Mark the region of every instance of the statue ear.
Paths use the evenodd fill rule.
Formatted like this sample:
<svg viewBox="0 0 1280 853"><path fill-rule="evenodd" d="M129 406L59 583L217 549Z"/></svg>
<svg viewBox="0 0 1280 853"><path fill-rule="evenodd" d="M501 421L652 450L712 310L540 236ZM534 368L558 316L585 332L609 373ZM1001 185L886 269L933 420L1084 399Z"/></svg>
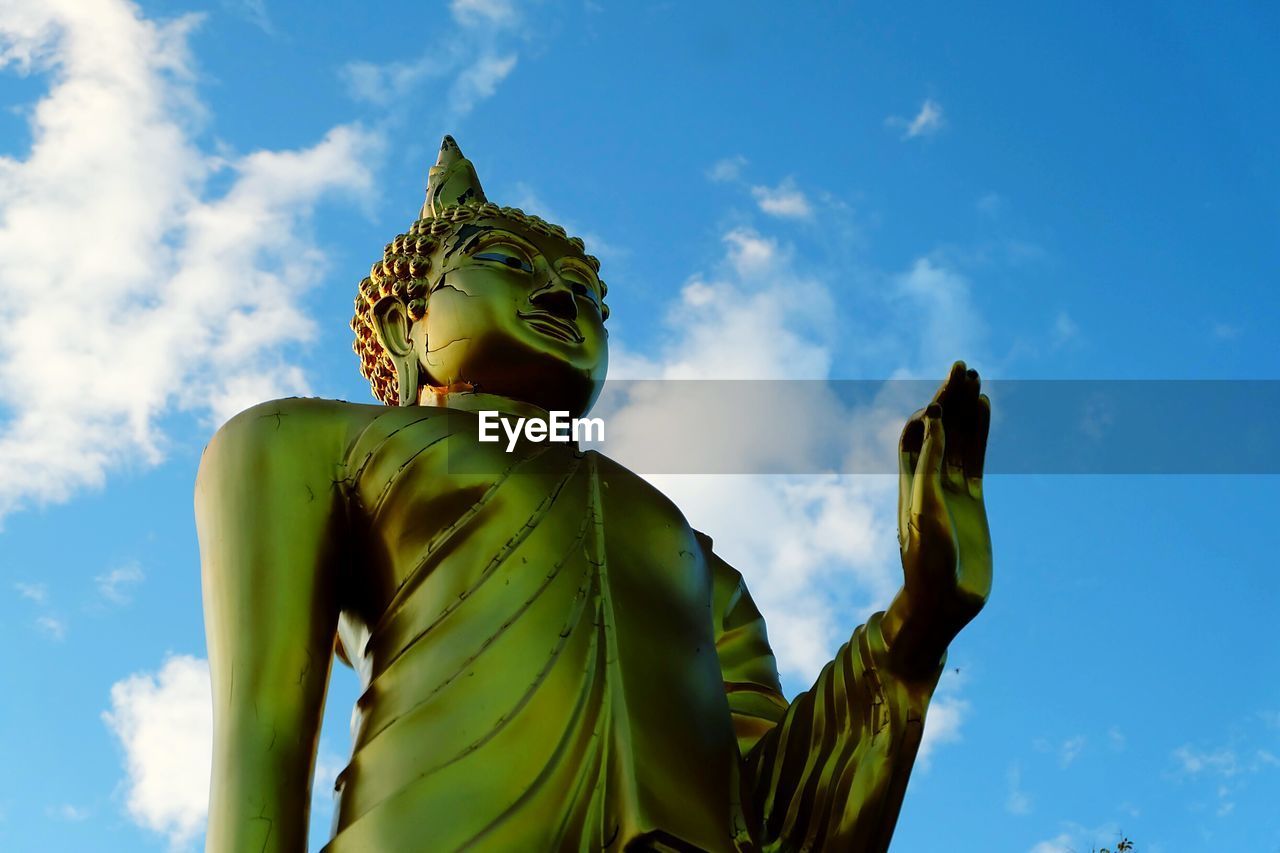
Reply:
<svg viewBox="0 0 1280 853"><path fill-rule="evenodd" d="M393 296L386 296L377 301L372 308L374 330L378 340L388 354L395 368L397 379L399 406L414 405L417 401L419 374L419 361L410 336L411 322L404 302Z"/></svg>

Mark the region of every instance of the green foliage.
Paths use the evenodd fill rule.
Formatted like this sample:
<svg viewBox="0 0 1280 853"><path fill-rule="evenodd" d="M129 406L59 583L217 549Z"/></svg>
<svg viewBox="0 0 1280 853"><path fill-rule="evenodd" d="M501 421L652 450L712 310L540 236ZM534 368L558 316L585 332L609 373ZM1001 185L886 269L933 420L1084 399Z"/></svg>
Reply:
<svg viewBox="0 0 1280 853"><path fill-rule="evenodd" d="M1126 837L1122 837L1114 848L1103 848L1099 850L1095 850L1094 853L1133 853L1136 849L1133 843Z"/></svg>

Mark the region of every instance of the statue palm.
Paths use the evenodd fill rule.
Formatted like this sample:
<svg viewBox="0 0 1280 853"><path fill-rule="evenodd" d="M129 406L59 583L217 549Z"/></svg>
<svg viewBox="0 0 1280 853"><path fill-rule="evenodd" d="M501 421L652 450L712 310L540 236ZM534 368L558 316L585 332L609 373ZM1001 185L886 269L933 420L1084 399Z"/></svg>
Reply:
<svg viewBox="0 0 1280 853"><path fill-rule="evenodd" d="M983 496L982 477L990 417L990 400L980 392L980 377L961 361L956 363L928 406L910 417L900 438L898 520L904 585L885 615L885 635L897 658L913 671L935 671L951 639L982 610L991 589L992 551Z"/></svg>

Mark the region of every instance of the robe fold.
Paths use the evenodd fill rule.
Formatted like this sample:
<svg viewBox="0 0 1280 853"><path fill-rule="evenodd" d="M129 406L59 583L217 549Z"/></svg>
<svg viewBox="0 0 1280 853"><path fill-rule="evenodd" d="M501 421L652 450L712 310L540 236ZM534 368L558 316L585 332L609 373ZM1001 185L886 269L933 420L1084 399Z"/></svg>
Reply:
<svg viewBox="0 0 1280 853"><path fill-rule="evenodd" d="M522 444L508 455L500 445L479 443L475 414L408 407L387 411L353 442L342 481L353 544L339 635L344 653L360 674L363 690L353 714L353 754L338 780L331 853L473 850L879 851L887 848L918 743L934 679L909 683L892 675L877 614L855 632L810 690L786 703L762 619L743 582L658 490L608 458L567 445Z"/></svg>

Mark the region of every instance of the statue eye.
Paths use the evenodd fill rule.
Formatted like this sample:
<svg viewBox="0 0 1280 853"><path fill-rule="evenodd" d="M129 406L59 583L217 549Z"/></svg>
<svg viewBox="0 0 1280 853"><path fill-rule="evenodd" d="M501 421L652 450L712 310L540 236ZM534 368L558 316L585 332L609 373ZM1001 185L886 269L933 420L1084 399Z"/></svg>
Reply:
<svg viewBox="0 0 1280 853"><path fill-rule="evenodd" d="M487 251L472 256L478 260L500 263L510 268L519 270L530 274L533 270L532 264L526 259L507 252L493 251Z"/></svg>
<svg viewBox="0 0 1280 853"><path fill-rule="evenodd" d="M589 277L572 265L566 265L561 270L561 276L569 285L575 296L588 298L592 302L598 305L599 299Z"/></svg>
<svg viewBox="0 0 1280 853"><path fill-rule="evenodd" d="M587 299L594 305L599 306L598 300L595 293L590 286L581 282L572 280L568 280L572 291L578 297L583 297Z"/></svg>

